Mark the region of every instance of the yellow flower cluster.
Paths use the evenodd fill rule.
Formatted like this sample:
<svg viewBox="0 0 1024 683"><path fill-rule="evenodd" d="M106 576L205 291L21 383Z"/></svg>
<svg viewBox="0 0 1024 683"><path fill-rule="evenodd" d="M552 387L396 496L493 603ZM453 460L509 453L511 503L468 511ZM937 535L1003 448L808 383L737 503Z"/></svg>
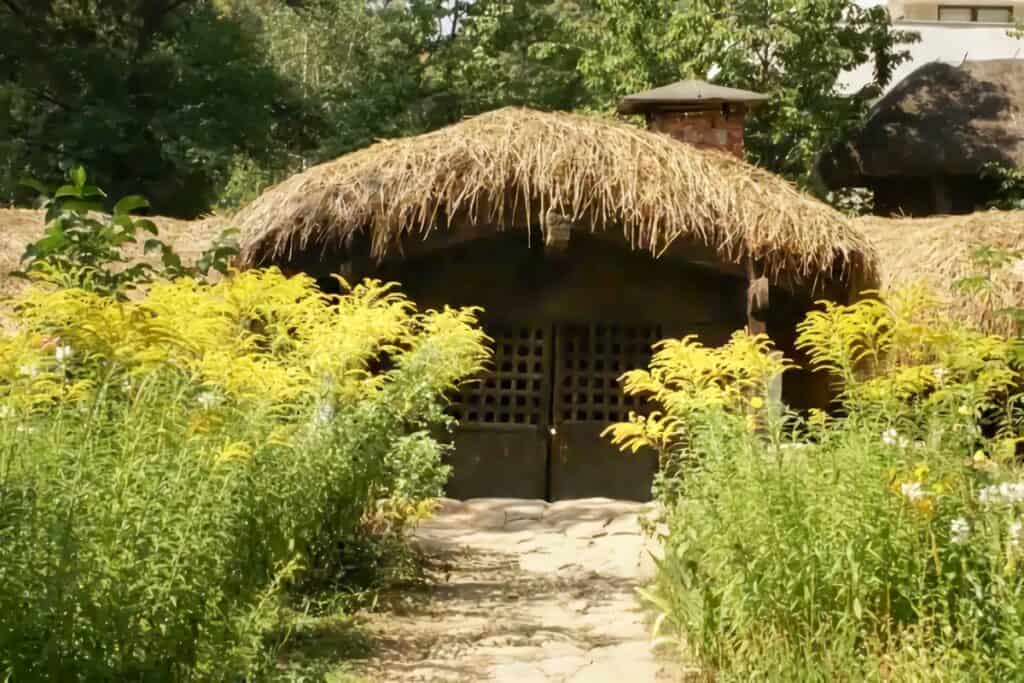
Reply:
<svg viewBox="0 0 1024 683"><path fill-rule="evenodd" d="M847 400L864 404L883 405L920 398L927 405L954 404L961 415L971 415L992 396L1007 391L1019 378L1013 367L1014 342L1002 337L983 334L946 316L940 299L924 284L885 293L884 297L864 299L851 305L821 302L822 309L810 313L798 327L799 335L797 345L808 353L815 368L827 371L837 380ZM962 405L965 394L972 398L972 405Z"/></svg>
<svg viewBox="0 0 1024 683"><path fill-rule="evenodd" d="M604 431L620 449L635 452L647 445L665 453L683 436L681 432L689 418L711 409L721 409L745 417L748 431L757 431L757 412L764 407L764 398L768 382L790 368L790 363L774 351L770 341L766 335L751 335L741 331L735 333L726 345L715 348L704 347L692 336L662 341L657 346L648 370L636 370L625 373L620 380L626 393L645 398L662 409L645 416L631 414L628 421L612 425Z"/></svg>
<svg viewBox="0 0 1024 683"><path fill-rule="evenodd" d="M62 400L85 398L99 382L129 383L156 371L178 373L204 392L196 399L204 410L194 417L194 429L200 432L215 415L219 401L288 407L300 399L330 394L335 398L366 390L381 380L367 372L368 363L384 354L396 354L416 347L428 338L464 348L475 364L484 361L483 334L476 327L476 312L470 309L420 312L390 285L371 280L350 287L343 282L344 295L324 296L309 276L284 277L277 269L244 271L210 286L187 279L155 284L143 300L119 301L79 289L34 290L18 303L18 332L0 339L0 404L24 410ZM47 340L58 340L57 353ZM239 457L229 447L227 459ZM465 367L451 374L463 377Z"/></svg>

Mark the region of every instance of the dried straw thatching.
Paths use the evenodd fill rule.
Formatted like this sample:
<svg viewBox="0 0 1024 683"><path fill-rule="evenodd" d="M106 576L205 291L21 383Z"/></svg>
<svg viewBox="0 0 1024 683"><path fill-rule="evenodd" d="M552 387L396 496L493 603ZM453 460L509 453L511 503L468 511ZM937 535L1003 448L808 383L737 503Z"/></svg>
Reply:
<svg viewBox="0 0 1024 683"><path fill-rule="evenodd" d="M923 281L929 284L939 293L951 293L948 302L952 315L968 322L980 324L993 331L1010 332L1014 326L1006 319L994 320L989 314L991 310L1013 306L1024 306L1024 261L1019 261L1000 271L993 277L999 299L988 306L982 306L978 300L964 295L952 296L951 285L957 279L979 274L978 268L972 264L971 254L977 246L988 245L1010 250L1024 250L1024 211L988 211L968 215L893 219L877 217L863 217L855 223L873 242L878 253L882 288L892 288Z"/></svg>
<svg viewBox="0 0 1024 683"><path fill-rule="evenodd" d="M724 263L737 263L749 256L762 261L769 275L818 279L850 267L869 272L875 262L869 245L841 214L801 193L780 178L724 154L706 151L629 125L587 116L505 108L421 136L383 142L315 167L272 188L236 216L243 235L242 262L251 265L286 260L299 252L349 245L354 236L365 231L371 240L371 254L377 258L400 248L401 237L422 238L435 229L470 223L497 229L530 225L546 229L544 216L558 215L587 230L620 230L630 246L659 255L676 240L710 246Z"/></svg>
<svg viewBox="0 0 1024 683"><path fill-rule="evenodd" d="M864 124L854 135L822 156L818 167L824 181L831 187L867 185L869 178L951 175L978 175L987 163L1024 166L1024 60L1008 60L968 61L956 66L938 62L929 63L911 73L873 107Z"/></svg>

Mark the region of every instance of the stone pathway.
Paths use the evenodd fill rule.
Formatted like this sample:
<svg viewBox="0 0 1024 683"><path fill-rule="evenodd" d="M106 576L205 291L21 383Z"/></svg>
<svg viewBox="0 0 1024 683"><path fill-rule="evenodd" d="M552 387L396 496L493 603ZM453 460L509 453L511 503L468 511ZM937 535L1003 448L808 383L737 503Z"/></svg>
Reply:
<svg viewBox="0 0 1024 683"><path fill-rule="evenodd" d="M653 575L648 542L639 531L639 517L653 512L650 504L593 499L549 503L514 499L477 499L464 502L442 499L439 514L417 530L414 541L427 558L428 586L423 594L392 605L371 619L368 625L376 645L374 658L362 662L360 674L373 681L474 681L588 683L641 683L685 680L680 672L651 652L649 620L637 601L635 589Z"/></svg>

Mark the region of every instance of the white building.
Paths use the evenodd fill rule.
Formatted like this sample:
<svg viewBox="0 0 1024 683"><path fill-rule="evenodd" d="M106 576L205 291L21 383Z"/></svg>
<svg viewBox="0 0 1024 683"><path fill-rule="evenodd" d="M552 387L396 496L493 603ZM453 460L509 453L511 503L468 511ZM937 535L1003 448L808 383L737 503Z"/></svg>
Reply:
<svg viewBox="0 0 1024 683"><path fill-rule="evenodd" d="M1024 22L1024 0L952 0L945 2L930 0L860 0L859 5L868 6L887 4L895 29L916 32L921 36L920 42L904 47L910 51L911 58L897 68L888 87L892 87L920 66L932 62L940 62L957 65L967 60L976 61L999 59L1024 59L1024 39L1013 37L1009 34L1016 22ZM840 87L843 92L853 93L872 81L873 64L868 63L840 77Z"/></svg>

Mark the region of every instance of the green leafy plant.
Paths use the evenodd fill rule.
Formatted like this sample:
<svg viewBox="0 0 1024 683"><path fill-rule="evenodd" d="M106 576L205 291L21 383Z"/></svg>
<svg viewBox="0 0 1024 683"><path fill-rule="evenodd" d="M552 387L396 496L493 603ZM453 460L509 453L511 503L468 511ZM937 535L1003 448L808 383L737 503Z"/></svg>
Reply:
<svg viewBox="0 0 1024 683"><path fill-rule="evenodd" d="M990 161L982 168L981 177L995 183L995 198L989 202L989 207L1004 210L1017 210L1024 209L1024 171L1013 166Z"/></svg>
<svg viewBox="0 0 1024 683"><path fill-rule="evenodd" d="M77 167L68 174L68 183L52 190L36 181L28 180L24 183L38 192L40 205L45 209L45 225L42 238L27 247L22 259L24 267L20 275L41 277L68 287L79 287L122 299L128 292L159 277L206 277L212 270L226 275L230 258L237 253L234 230L225 230L193 265L186 265L172 248L157 238L158 228L152 220L133 215L137 210L149 208L149 202L140 195L127 196L116 202L110 215L104 212L105 191L89 182L85 168ZM133 262L123 253L126 247L137 243L140 236L147 235L142 251L160 253L160 268L142 261Z"/></svg>
<svg viewBox="0 0 1024 683"><path fill-rule="evenodd" d="M16 333L0 336L0 625L0 675L15 680L253 680L272 669L284 592L312 585L346 585L355 551L387 533L397 534L428 512L449 472L440 459L445 448L431 436L449 425L443 398L485 361L484 335L472 310L419 311L391 285L373 281L343 287L343 294L325 297L311 278L251 269L208 285L189 278L155 282L143 295L124 302L97 291L46 287L31 290L15 302Z"/></svg>
<svg viewBox="0 0 1024 683"><path fill-rule="evenodd" d="M850 187L829 192L824 199L838 210L851 217L863 216L872 214L874 210L874 192L868 188L862 187Z"/></svg>
<svg viewBox="0 0 1024 683"><path fill-rule="evenodd" d="M1011 321L1018 337L1024 327L1024 307L1015 304L1019 298L1011 281L1019 278L1012 270L1020 264L1024 258L1024 250L1009 249L993 245L980 244L973 247L970 252L970 266L974 272L954 281L952 287L955 293L971 300L980 310L979 316L982 326L988 329L1000 327L1002 322Z"/></svg>
<svg viewBox="0 0 1024 683"><path fill-rule="evenodd" d="M949 319L936 296L920 286L847 305L825 304L800 325L798 341L816 368L832 375L842 406L838 414L794 415L761 399L765 375L779 371L766 340L756 343L741 335L723 349L706 349L685 340L665 343L649 370L626 375L625 389L653 400L659 412L612 428L613 437L624 446L647 445L667 451L662 458L683 463L660 489L668 529L657 581L646 597L661 614L655 629L718 680L1001 680L1013 678L1024 664L1020 643L1024 638L1024 471L1015 455L1021 432L1020 375L1014 364L1016 340L985 334Z"/></svg>

